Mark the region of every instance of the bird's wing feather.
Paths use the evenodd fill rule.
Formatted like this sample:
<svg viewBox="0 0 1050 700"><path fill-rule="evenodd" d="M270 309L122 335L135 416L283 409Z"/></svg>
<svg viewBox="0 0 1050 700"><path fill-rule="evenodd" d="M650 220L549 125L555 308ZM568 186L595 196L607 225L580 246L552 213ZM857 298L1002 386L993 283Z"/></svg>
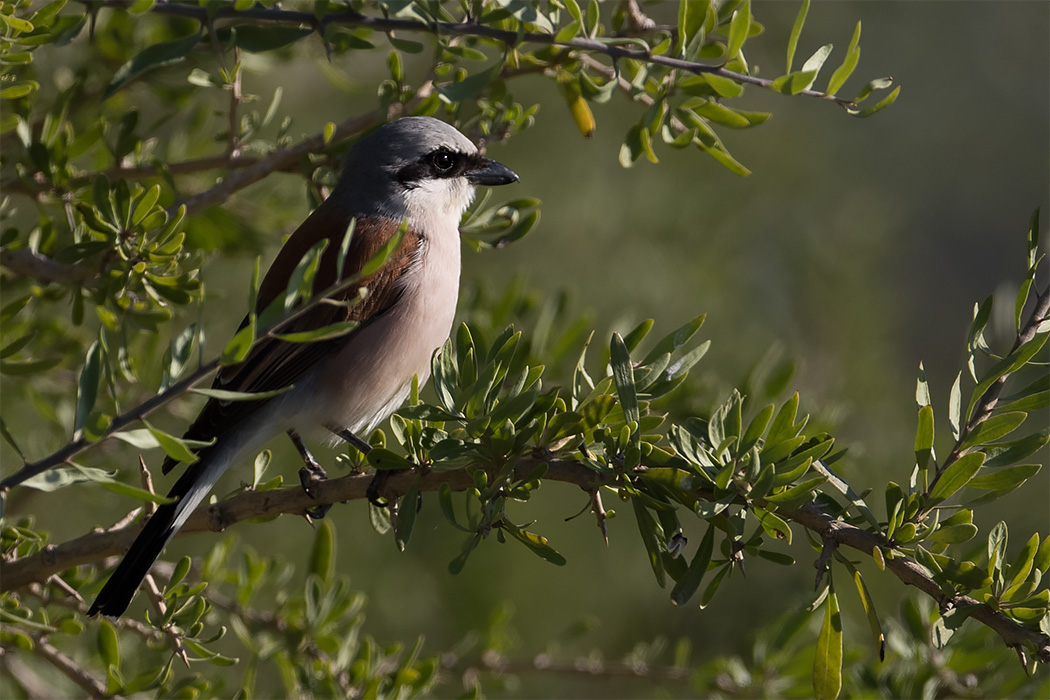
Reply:
<svg viewBox="0 0 1050 700"><path fill-rule="evenodd" d="M398 248L382 268L331 297L335 302L348 302L356 298L360 287L368 289L364 298L352 304L320 304L279 330L281 334L308 331L345 321L356 321L359 325L348 333L330 339L304 343L294 343L269 337L259 340L242 363L222 368L214 380L213 388L250 393L274 391L292 385L319 361L353 340L362 328L395 305L403 292L403 275L418 259L424 239L410 228L406 232ZM316 294L359 272L400 229L399 222L376 219L358 219L351 239L341 278L335 273L340 250L351 216L329 204L330 200L312 213L282 247L260 286L256 309L259 314L284 294L292 271L307 252L322 239L329 240L313 283ZM240 423L262 407L268 401L225 401L212 398L185 434L186 439L208 441ZM167 473L177 464L170 458L164 462L163 472ZM249 323L247 316L240 327Z"/></svg>

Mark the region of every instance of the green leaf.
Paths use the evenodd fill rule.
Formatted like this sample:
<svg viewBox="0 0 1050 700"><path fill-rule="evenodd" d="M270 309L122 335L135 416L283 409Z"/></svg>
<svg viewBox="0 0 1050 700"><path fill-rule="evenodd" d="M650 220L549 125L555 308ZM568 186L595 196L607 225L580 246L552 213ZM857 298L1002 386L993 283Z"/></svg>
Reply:
<svg viewBox="0 0 1050 700"><path fill-rule="evenodd" d="M188 556L183 556L175 565L166 586L166 590L170 591L182 581L190 571L192 564L192 559Z"/></svg>
<svg viewBox="0 0 1050 700"><path fill-rule="evenodd" d="M751 28L752 17L751 13L750 0L744 0L734 12L731 19L727 42L727 51L726 55L727 59L731 60L737 57L748 35Z"/></svg>
<svg viewBox="0 0 1050 700"><path fill-rule="evenodd" d="M773 512L757 507L754 510L755 515L764 531L777 540L783 540L786 544L790 545L792 541L792 532L788 523Z"/></svg>
<svg viewBox="0 0 1050 700"><path fill-rule="evenodd" d="M925 468L929 461L932 451L934 440L934 413L931 405L923 405L918 412L918 424L914 447L916 458L920 468Z"/></svg>
<svg viewBox="0 0 1050 700"><path fill-rule="evenodd" d="M937 544L955 544L965 542L975 537L978 532L978 528L974 525L970 523L959 524L940 527L925 539L927 542Z"/></svg>
<svg viewBox="0 0 1050 700"><path fill-rule="evenodd" d="M398 38L392 32L388 34L388 39L393 47L403 52L410 54L417 54L423 52L424 46L422 43L410 40Z"/></svg>
<svg viewBox="0 0 1050 700"><path fill-rule="evenodd" d="M707 607L713 599L723 580L732 568L730 565L726 564L719 569L706 588L701 598L700 608L703 609Z"/></svg>
<svg viewBox="0 0 1050 700"><path fill-rule="evenodd" d="M694 594L698 588L707 570L713 551L715 526L709 526L685 574L680 578L671 591L671 600L674 605L681 605L687 602Z"/></svg>
<svg viewBox="0 0 1050 700"><path fill-rule="evenodd" d="M693 142L702 150L713 158L720 164L735 174L742 176L748 176L752 174L748 168L738 161L727 151L723 148L715 147L710 147L698 140Z"/></svg>
<svg viewBox="0 0 1050 700"><path fill-rule="evenodd" d="M1008 466L1016 463L1039 450L1050 441L1050 429L1045 429L1039 432L1015 441L990 445L983 449L987 456L986 467L997 467Z"/></svg>
<svg viewBox="0 0 1050 700"><path fill-rule="evenodd" d="M853 573L854 579L862 605L869 623L869 627L876 645L879 651L880 662L885 660L885 636L882 630L880 621L877 614L874 602L859 571L854 568Z"/></svg>
<svg viewBox="0 0 1050 700"><path fill-rule="evenodd" d="M644 148L642 142L644 128L638 124L634 124L628 131L619 152L619 162L622 167L627 168L631 167L644 153Z"/></svg>
<svg viewBox="0 0 1050 700"><path fill-rule="evenodd" d="M31 80L22 81L0 89L0 99L18 99L26 96L39 89L39 83Z"/></svg>
<svg viewBox="0 0 1050 700"><path fill-rule="evenodd" d="M875 90L885 89L891 86L893 82L893 77L886 77L872 80L861 89L853 101L855 104L863 101Z"/></svg>
<svg viewBox="0 0 1050 700"><path fill-rule="evenodd" d="M103 100L106 100L129 83L143 74L156 68L174 64L184 59L200 40L200 33L195 33L178 39L153 45L145 49L119 68L114 75L103 95Z"/></svg>
<svg viewBox="0 0 1050 700"><path fill-rule="evenodd" d="M811 87L817 76L817 71L800 71L786 74L775 79L769 89L788 95L794 95Z"/></svg>
<svg viewBox="0 0 1050 700"><path fill-rule="evenodd" d="M300 299L309 299L314 293L313 283L323 254L329 243L328 239L324 239L313 245L301 258L289 276L283 297L283 312L288 313ZM267 309L264 313L265 318L271 310Z"/></svg>
<svg viewBox="0 0 1050 700"><path fill-rule="evenodd" d="M802 68L803 73L813 72L815 80L827 58L833 49L833 44L826 44L818 49L804 64Z"/></svg>
<svg viewBox="0 0 1050 700"><path fill-rule="evenodd" d="M633 422L638 423L640 419L639 407L634 377L633 368L628 350L623 340L618 333L614 333L611 340L610 350L611 356L610 362L621 406L624 412L626 422ZM632 436L632 442L634 446L640 448L641 435L640 430L634 430Z"/></svg>
<svg viewBox="0 0 1050 700"><path fill-rule="evenodd" d="M293 384L292 385L271 391L261 392L244 392L206 388L194 387L189 390L190 392L206 396L221 401L257 401L271 398L277 396L286 392L293 388Z"/></svg>
<svg viewBox="0 0 1050 700"><path fill-rule="evenodd" d="M662 544L657 533L657 525L651 514L638 497L632 497L631 500L639 529L653 571L657 581L662 588L665 584L666 576L661 554L666 548Z"/></svg>
<svg viewBox="0 0 1050 700"><path fill-rule="evenodd" d="M15 451L25 464L27 460L23 452L16 442L8 429L5 421L0 416L0 435L2 435L4 439ZM0 513L2 513L2 508L0 508Z"/></svg>
<svg viewBox="0 0 1050 700"><path fill-rule="evenodd" d="M834 95L852 74L856 67L860 56L860 52L859 41L861 33L861 22L858 21L843 62L835 71L829 81L826 91L827 94Z"/></svg>
<svg viewBox="0 0 1050 700"><path fill-rule="evenodd" d="M964 455L945 469L940 475L930 493L927 505L931 506L943 502L969 483L972 478L976 475L984 461L985 455L979 452L975 452Z"/></svg>
<svg viewBox="0 0 1050 700"><path fill-rule="evenodd" d="M417 504L420 481L417 477L413 481L400 501L395 526L395 543L399 551L404 551L410 539L417 513Z"/></svg>
<svg viewBox="0 0 1050 700"><path fill-rule="evenodd" d="M96 340L89 348L85 362L80 374L77 387L77 402L74 426L74 435L80 434L88 417L93 409L97 396L101 370L101 357L102 353L100 341Z"/></svg>
<svg viewBox="0 0 1050 700"><path fill-rule="evenodd" d="M1039 538L1038 533L1034 533L1029 539L1010 566L1007 574L1010 580L1007 584L1007 590L1004 595L1004 599L1011 599L1011 593L1016 594L1017 590L1027 579L1033 568L1034 560L1039 549ZM1046 593L1045 589L1042 593Z"/></svg>
<svg viewBox="0 0 1050 700"><path fill-rule="evenodd" d="M931 405L931 396L924 366L920 361L918 375L916 383L916 392L915 396L917 404L920 408Z"/></svg>
<svg viewBox="0 0 1050 700"><path fill-rule="evenodd" d="M161 504L175 503L176 499L170 498L150 492L145 489L133 486L113 479L107 475L106 479L90 479L93 481L97 481L107 490L116 494L132 498L140 501Z"/></svg>
<svg viewBox="0 0 1050 700"><path fill-rule="evenodd" d="M810 0L803 0L790 34L787 49L787 54L786 73L792 73L793 61L802 29L810 6Z"/></svg>
<svg viewBox="0 0 1050 700"><path fill-rule="evenodd" d="M774 404L769 404L758 413L750 422L741 439L739 450L741 454L748 452L752 447L756 445L764 433L772 417L774 410Z"/></svg>
<svg viewBox="0 0 1050 700"><path fill-rule="evenodd" d="M305 331L286 333L275 333L271 336L285 342L298 343L306 343L323 341L341 337L351 332L359 325L357 321L345 321L334 323L323 327Z"/></svg>
<svg viewBox="0 0 1050 700"><path fill-rule="evenodd" d="M516 539L522 543L534 553L546 561L561 567L566 564L565 558L552 547L549 544L547 538L518 528L508 523L504 520L501 525L502 529L508 532Z"/></svg>
<svg viewBox="0 0 1050 700"><path fill-rule="evenodd" d="M334 571L335 547L335 532L331 520L323 519L316 527L316 532L309 556L308 573L315 574L323 583L331 584Z"/></svg>
<svg viewBox="0 0 1050 700"><path fill-rule="evenodd" d="M794 426L800 399L798 392L795 392L790 399L786 401L778 412L771 425L766 438L766 446L770 447L786 439L796 437L802 428Z"/></svg>
<svg viewBox="0 0 1050 700"><path fill-rule="evenodd" d="M717 124L720 124L727 127L740 129L750 127L751 123L748 119L734 110L727 107L718 102L707 101L703 104L698 106L695 111L700 115Z"/></svg>
<svg viewBox="0 0 1050 700"><path fill-rule="evenodd" d="M949 400L949 422L954 440L959 440L961 429L961 372L958 372L951 389Z"/></svg>
<svg viewBox="0 0 1050 700"><path fill-rule="evenodd" d="M818 638L813 670L813 683L815 696L820 700L835 700L841 691L842 651L842 631L841 616L836 594L832 587L827 597L824 620Z"/></svg>
<svg viewBox="0 0 1050 700"><path fill-rule="evenodd" d="M743 86L731 79L712 73L707 73L699 77L714 89L717 94L722 97L737 97L741 95L743 91Z"/></svg>
<svg viewBox="0 0 1050 700"><path fill-rule="evenodd" d="M520 22L527 25L530 25L541 32L550 34L554 33L554 28L547 16L542 13L535 4L526 0L501 0L500 5L504 9L509 12Z"/></svg>
<svg viewBox="0 0 1050 700"><path fill-rule="evenodd" d="M1005 436L1012 432L1026 420L1027 416L1026 412L1010 412L990 417L977 425L965 438L959 446L964 449L976 445L987 444Z"/></svg>
<svg viewBox="0 0 1050 700"><path fill-rule="evenodd" d="M447 104L456 104L470 100L482 93L497 77L503 65L503 60L501 59L492 66L484 70L469 76L457 82L437 86L436 91L440 98Z"/></svg>
<svg viewBox="0 0 1050 700"><path fill-rule="evenodd" d="M257 322L255 313L249 313L248 324L239 330L224 347L219 360L223 366L229 366L237 364L244 360L250 351L256 336L256 326Z"/></svg>
<svg viewBox="0 0 1050 700"><path fill-rule="evenodd" d="M653 319L648 319L641 322L624 337L623 340L628 352L633 352L641 341L647 336L655 323Z"/></svg>
<svg viewBox="0 0 1050 700"><path fill-rule="evenodd" d="M902 86L897 86L894 90L874 105L861 109L847 107L847 112L859 118L864 118L872 115L886 108L896 101Z"/></svg>
<svg viewBox="0 0 1050 700"><path fill-rule="evenodd" d="M199 460L197 456L191 449L186 441L164 432L156 428L148 422L143 419L143 423L157 441L165 454L177 462L193 463Z"/></svg>
<svg viewBox="0 0 1050 700"><path fill-rule="evenodd" d="M395 470L410 469L415 466L404 457L384 448L378 447L374 447L367 455L367 460L370 465L378 470Z"/></svg>
<svg viewBox="0 0 1050 700"><path fill-rule="evenodd" d="M807 498L812 491L824 483L829 479L825 475L819 475L811 478L788 488L784 491L767 496L766 500L773 503L784 504L792 503Z"/></svg>
<svg viewBox="0 0 1050 700"><path fill-rule="evenodd" d="M102 618L99 622L96 639L98 651L103 663L107 667L114 667L119 668L120 664L120 656L117 632L114 626L109 620Z"/></svg>
<svg viewBox="0 0 1050 700"><path fill-rule="evenodd" d="M998 469L989 473L978 476L969 481L968 487L976 489L1008 492L1014 490L1037 473L1041 469L1041 464L1025 464Z"/></svg>
<svg viewBox="0 0 1050 700"><path fill-rule="evenodd" d="M253 462L253 475L252 488L256 490L262 482L262 478L272 459L272 453L269 449L258 452Z"/></svg>

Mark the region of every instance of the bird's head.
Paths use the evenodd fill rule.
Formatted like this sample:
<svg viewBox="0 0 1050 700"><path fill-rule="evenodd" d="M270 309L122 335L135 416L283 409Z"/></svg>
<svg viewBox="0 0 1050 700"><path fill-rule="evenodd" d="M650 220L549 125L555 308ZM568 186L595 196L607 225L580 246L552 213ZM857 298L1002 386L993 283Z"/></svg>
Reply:
<svg viewBox="0 0 1050 700"><path fill-rule="evenodd" d="M454 127L432 117L405 117L384 125L358 142L350 152L338 187L332 196L344 196L358 215L371 215L396 220L407 218L410 222L421 224L436 217L447 218L456 224L469 205L477 185L493 186L514 183L519 177L506 166L480 155L476 146Z"/></svg>

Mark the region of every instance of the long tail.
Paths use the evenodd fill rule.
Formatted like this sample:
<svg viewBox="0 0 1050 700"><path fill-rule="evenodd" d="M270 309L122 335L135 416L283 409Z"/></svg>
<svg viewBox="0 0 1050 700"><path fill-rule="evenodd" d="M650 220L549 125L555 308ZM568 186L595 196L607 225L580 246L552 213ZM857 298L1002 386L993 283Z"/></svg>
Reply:
<svg viewBox="0 0 1050 700"><path fill-rule="evenodd" d="M189 466L170 491L167 497L178 498L176 502L160 506L149 519L125 556L102 589L88 611L89 617L99 613L109 616L118 617L124 613L145 577L167 544L213 487L220 476L235 459L239 450L220 449L208 450L199 461Z"/></svg>

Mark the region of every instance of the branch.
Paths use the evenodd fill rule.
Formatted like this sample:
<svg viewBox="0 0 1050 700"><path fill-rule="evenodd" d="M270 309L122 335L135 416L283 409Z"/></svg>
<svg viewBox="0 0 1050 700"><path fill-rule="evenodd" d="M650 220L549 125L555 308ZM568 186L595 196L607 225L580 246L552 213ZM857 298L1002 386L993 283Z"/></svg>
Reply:
<svg viewBox="0 0 1050 700"><path fill-rule="evenodd" d="M64 286L94 288L94 279L98 271L89 267L81 265L60 263L29 248L16 250L0 250L0 265L12 272L32 279L42 284L58 283Z"/></svg>
<svg viewBox="0 0 1050 700"><path fill-rule="evenodd" d="M654 55L648 50L630 48L607 42L621 38L627 43L628 37L610 37L603 41L587 38L577 38L557 42L555 35L536 32L521 32L499 29L474 22L425 22L408 19L366 16L352 10L330 14L319 19L312 13L276 9L254 8L238 11L231 5L212 7L158 3L151 8L151 13L189 18L205 23L212 20L241 18L259 21L308 25L322 35L328 25L366 28L385 33L396 31L425 33L437 36L476 36L500 41L510 47L523 43L546 45L604 55L616 60L629 59L686 71L697 75L708 73L718 75L737 82L770 89L774 81L729 70L723 67L695 62L663 55ZM832 101L843 106L853 106L854 101L806 88L794 94ZM105 7L122 8L127 4L121 0L78 0L84 4Z"/></svg>
<svg viewBox="0 0 1050 700"><path fill-rule="evenodd" d="M316 498L311 498L298 486L262 491L244 491L215 504L200 506L177 534L208 531L220 532L240 521L282 514L300 515L315 507L366 498L372 474L352 474L317 483ZM107 532L94 532L58 545L49 545L37 554L10 562L0 562L0 592L13 591L66 569L123 554L138 534L140 525L130 524ZM1025 642L1034 645L1038 658L1045 663L1050 662L1050 637L1029 629L966 595L946 596L927 571L910 559L900 554L885 560L886 568L905 584L917 587L936 601L941 608L976 606L970 616L997 632L1007 646L1018 649ZM822 511L816 505L808 504L796 509L777 508L777 514L818 534L825 541L829 539L871 556L876 547L893 548L882 533L870 532L844 522ZM402 495L418 477L420 491L434 491L446 483L455 492L474 488L475 482L466 469L444 472L429 471L421 476L413 472L391 472L386 485ZM544 479L573 484L589 493L610 479L575 461L550 459ZM526 478L543 460L531 457L520 460L513 470L515 478ZM711 499L715 495L702 489L694 492L698 497ZM774 507L757 499L754 505ZM644 473L644 466L636 473Z"/></svg>
<svg viewBox="0 0 1050 700"><path fill-rule="evenodd" d="M284 170L306 155L323 150L328 144L321 133L303 140L294 146L280 149L267 157L258 159L224 178L219 183L204 191L178 200L173 204L171 211L177 210L181 205L185 205L188 214L223 202L236 192L263 179L274 171ZM337 126L332 141L341 140L384 123L386 115L377 110L365 115L348 119Z"/></svg>
<svg viewBox="0 0 1050 700"><path fill-rule="evenodd" d="M962 445L979 425L990 417L998 402L999 397L1006 382L1012 373L1005 373L992 383L976 403L971 417L962 428L951 452L931 480L926 490L926 496L930 494L947 468L965 454L980 447L976 445L964 449ZM1050 315L1050 287L1041 292L1035 290L1036 298L1035 305L1025 325L1019 329L1013 346L1007 356L1014 352L1023 345L1034 339L1041 324L1045 322ZM925 514L918 513L913 521Z"/></svg>
<svg viewBox="0 0 1050 700"><path fill-rule="evenodd" d="M381 124L399 114L411 110L413 106L429 96L433 90L433 83L427 82L420 87L413 98L405 104L393 103L386 112L376 110L362 116L350 118L336 126L331 138L326 140L323 131L305 139L294 146L278 150L269 156L259 159L224 178L221 182L202 192L176 201L170 211L176 211L181 204L186 206L187 214L222 202L235 192L263 179L274 171L287 169L306 155L323 151L333 143L344 140Z"/></svg>
<svg viewBox="0 0 1050 700"><path fill-rule="evenodd" d="M105 686L79 666L73 659L67 656L49 643L44 636L34 638L33 650L36 654L49 663L79 687L91 698L107 698L111 697L107 692Z"/></svg>
<svg viewBox="0 0 1050 700"><path fill-rule="evenodd" d="M953 608L976 606L970 616L997 632L1008 647L1016 649L1026 642L1034 645L1039 661L1050 664L1050 637L1029 629L971 597L964 595L946 596L938 584L922 566L898 553L893 558L885 557L885 566L902 582L920 589L936 601L941 611ZM870 557L876 547L893 548L882 533L868 531L836 519L812 504L807 504L797 509L777 509L777 515L799 524L820 535L825 542L832 542L854 548Z"/></svg>

